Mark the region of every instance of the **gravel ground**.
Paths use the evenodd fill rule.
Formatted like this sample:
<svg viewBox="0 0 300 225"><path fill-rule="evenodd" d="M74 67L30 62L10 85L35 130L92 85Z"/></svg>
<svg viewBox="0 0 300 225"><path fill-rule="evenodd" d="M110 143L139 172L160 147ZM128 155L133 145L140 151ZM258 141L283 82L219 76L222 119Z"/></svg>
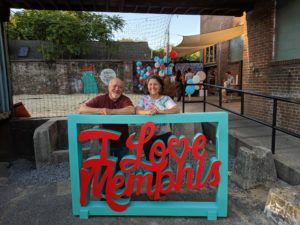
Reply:
<svg viewBox="0 0 300 225"><path fill-rule="evenodd" d="M77 217L72 215L69 173L69 167L68 163L63 163L46 166L40 170L36 170L33 162L25 160L17 160L12 163L9 169L10 173L8 185L4 186L0 186L0 224L11 225L21 225L26 224L39 225L68 224L73 225L79 224L94 225L98 224L135 225L141 224L158 225L208 225L212 224L219 225L276 225L265 217L263 211L269 187L262 186L251 190L245 191L237 186L229 180L229 191L228 218L220 218L216 221L209 221L204 217L134 217L100 216L92 217L88 220L82 220ZM198 201L203 197L213 194L212 189L188 190L183 189L181 193L171 193L168 196L171 200L184 199ZM229 158L229 168L233 167L234 158ZM144 196L140 196L146 199L148 199Z"/></svg>
<svg viewBox="0 0 300 225"><path fill-rule="evenodd" d="M18 160L11 162L9 166L9 174L8 180L9 184L26 185L43 185L62 181L69 178L70 175L69 170L69 163L65 162L56 164L47 165L42 168L38 170L35 167L35 163L31 161L24 159L18 159ZM235 158L229 154L229 174L233 170ZM214 146L208 144L208 154L206 158L208 160L214 155L212 151L214 150Z"/></svg>
<svg viewBox="0 0 300 225"><path fill-rule="evenodd" d="M10 166L9 170L10 174L8 180L9 184L14 184L22 186L23 185L44 185L52 183L60 182L66 179L69 179L69 163L65 162L65 163L54 164L52 165L48 165L40 169L39 170L35 169L35 163L24 159L18 159L20 160L13 161Z"/></svg>

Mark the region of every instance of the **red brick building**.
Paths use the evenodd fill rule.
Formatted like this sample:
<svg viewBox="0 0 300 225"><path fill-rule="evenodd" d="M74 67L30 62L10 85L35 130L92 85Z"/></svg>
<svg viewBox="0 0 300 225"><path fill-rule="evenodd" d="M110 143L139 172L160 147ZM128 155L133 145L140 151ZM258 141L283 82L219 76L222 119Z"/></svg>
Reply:
<svg viewBox="0 0 300 225"><path fill-rule="evenodd" d="M237 75L241 76L242 62L242 56L238 59L231 62L230 59L230 41L226 41L210 47L203 50L202 54L202 59L204 63L204 67L209 76L211 72L214 71L216 78L216 84L222 85L223 76L227 71L231 71L233 75ZM226 29L234 27L239 25L244 24L243 17L221 16L201 16L201 33L208 33ZM241 81L241 79L238 80Z"/></svg>
<svg viewBox="0 0 300 225"><path fill-rule="evenodd" d="M206 33L221 30L239 25L244 23L244 34L239 42L242 43L242 55L238 54L237 40L233 40L221 43L211 47L203 52L203 59L208 76L213 69L217 75L216 83L221 85L223 76L226 71L231 71L233 75L238 74L238 80L243 90L274 96L278 96L295 100L300 102L300 16L299 12L300 8L300 2L296 0L287 1L281 0L268 0L255 3L253 9L246 13L242 17L212 16L201 16L201 33ZM300 105L278 101L277 118L277 125L299 134L300 132ZM273 102L262 97L245 96L245 114L272 123L272 118Z"/></svg>

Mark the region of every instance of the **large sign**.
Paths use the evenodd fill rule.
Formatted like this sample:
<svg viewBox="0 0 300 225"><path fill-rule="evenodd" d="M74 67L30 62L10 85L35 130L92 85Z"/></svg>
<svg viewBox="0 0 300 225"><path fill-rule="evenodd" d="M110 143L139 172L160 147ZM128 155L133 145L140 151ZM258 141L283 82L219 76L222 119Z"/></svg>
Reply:
<svg viewBox="0 0 300 225"><path fill-rule="evenodd" d="M68 121L71 179L73 214L85 218L91 215L134 215L157 216L205 216L213 220L221 216L227 216L227 186L228 180L227 176L228 158L228 137L227 113L223 112L209 113L176 114L151 116L133 115L116 115L112 116L92 115L69 115ZM204 135L199 133L194 136L193 140L189 140L185 137L179 137L171 136L166 146L161 140L153 143L149 156L149 161L142 158L144 144L153 137L156 123L170 123L175 121L179 123L196 122L217 122L216 140L217 138L216 157L210 158L210 164L205 167L205 160L207 153L205 149L206 139ZM130 135L126 143L127 147L133 149L136 154L125 156L120 162L121 171L115 172L117 158L109 156L109 141L118 139L121 134L117 132L101 129L86 130L79 132L78 124L92 124L107 123L124 124L128 123L143 124L136 143L134 139L134 134ZM161 195L171 192L180 192L184 184L187 189L200 189L206 186L217 187L216 202L149 202L129 201L132 194L141 195L143 185L146 185L146 195L159 199ZM91 139L99 139L101 143L98 155L84 161L82 159L81 143ZM196 170L186 163L186 158L190 152L196 162ZM178 166L175 172L168 165L168 160L171 156ZM100 199L100 195L105 189L106 201L94 200L89 199ZM153 173L156 173L156 185L152 185ZM183 151L179 154L174 150L179 148ZM183 185L183 178L187 174L187 180Z"/></svg>

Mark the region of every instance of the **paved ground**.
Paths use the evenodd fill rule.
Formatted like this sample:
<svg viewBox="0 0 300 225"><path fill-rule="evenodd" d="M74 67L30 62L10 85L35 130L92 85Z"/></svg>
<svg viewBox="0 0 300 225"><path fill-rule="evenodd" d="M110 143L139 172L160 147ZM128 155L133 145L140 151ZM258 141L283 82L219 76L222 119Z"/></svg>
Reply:
<svg viewBox="0 0 300 225"><path fill-rule="evenodd" d="M13 96L13 103L22 102L32 117L46 117L65 116L70 113L76 113L78 110L80 104L95 96L94 94L77 94L69 95L47 94L41 95L17 95ZM202 103L187 103L185 111L188 112L203 111ZM233 101L229 103L223 103L223 106L235 111L239 111L240 107L240 103L237 101L238 97L234 97ZM134 105L136 104L141 95L131 94L126 94L132 101ZM209 96L208 100L216 104L218 103L218 96ZM212 106L207 105L207 111L221 111L217 108ZM192 97L192 101L197 100L202 100L202 97ZM181 101L179 103L180 107L182 107Z"/></svg>

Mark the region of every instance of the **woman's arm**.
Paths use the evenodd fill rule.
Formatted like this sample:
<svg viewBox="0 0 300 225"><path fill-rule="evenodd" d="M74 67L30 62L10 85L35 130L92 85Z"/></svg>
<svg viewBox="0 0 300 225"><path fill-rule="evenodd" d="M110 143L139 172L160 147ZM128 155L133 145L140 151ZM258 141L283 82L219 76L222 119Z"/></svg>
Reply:
<svg viewBox="0 0 300 225"><path fill-rule="evenodd" d="M180 107L179 109L178 105L175 106L169 109L159 110L158 109L158 114L171 114L180 113Z"/></svg>
<svg viewBox="0 0 300 225"><path fill-rule="evenodd" d="M123 108L117 109L109 109L110 112L107 114L135 114L135 110L134 106L128 106Z"/></svg>
<svg viewBox="0 0 300 225"><path fill-rule="evenodd" d="M136 107L136 114L145 115L152 115L157 113L159 111L155 108L157 107L153 107L148 110L145 110L144 108L137 106Z"/></svg>

